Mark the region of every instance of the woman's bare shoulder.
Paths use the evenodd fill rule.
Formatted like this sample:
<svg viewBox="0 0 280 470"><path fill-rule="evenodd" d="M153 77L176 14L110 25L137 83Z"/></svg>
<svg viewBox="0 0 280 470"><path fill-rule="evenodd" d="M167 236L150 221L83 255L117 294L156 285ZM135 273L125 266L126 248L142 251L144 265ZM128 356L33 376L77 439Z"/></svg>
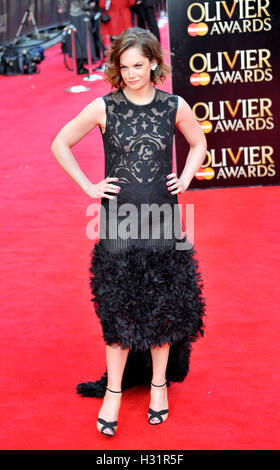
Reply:
<svg viewBox="0 0 280 470"><path fill-rule="evenodd" d="M84 109L83 111L94 112L100 112L104 111L105 113L106 108L104 99L100 96L91 101Z"/></svg>
<svg viewBox="0 0 280 470"><path fill-rule="evenodd" d="M86 105L80 113L78 117L82 119L82 120L89 121L93 123L95 123L95 125L101 125L103 128L106 117L106 106L104 101L102 97L98 97L93 100L87 105Z"/></svg>
<svg viewBox="0 0 280 470"><path fill-rule="evenodd" d="M177 95L178 97L178 106L177 111L176 122L178 122L182 120L182 119L186 119L188 117L190 118L192 114L191 108L190 107L188 103L186 102L184 98L179 95Z"/></svg>
<svg viewBox="0 0 280 470"><path fill-rule="evenodd" d="M178 96L178 108L184 109L182 108L189 108L190 110L190 107L186 100L181 96L180 95L176 95Z"/></svg>

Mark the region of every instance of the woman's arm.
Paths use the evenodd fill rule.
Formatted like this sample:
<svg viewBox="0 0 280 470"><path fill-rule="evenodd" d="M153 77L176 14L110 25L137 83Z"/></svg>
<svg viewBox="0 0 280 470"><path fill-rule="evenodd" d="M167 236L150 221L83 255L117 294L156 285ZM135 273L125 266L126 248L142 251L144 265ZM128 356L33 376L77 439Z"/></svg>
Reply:
<svg viewBox="0 0 280 470"><path fill-rule="evenodd" d="M174 181L174 184L169 188L175 190L170 194L182 193L188 188L195 174L200 167L204 160L207 148L207 144L205 136L202 130L189 106L183 98L179 96L179 101L176 119L176 126L184 136L190 146L190 148L184 168L179 178L170 180L169 184Z"/></svg>
<svg viewBox="0 0 280 470"><path fill-rule="evenodd" d="M76 144L93 129L98 125L105 127L106 113L104 100L101 97L96 99L82 110L79 115L65 125L56 136L51 146L51 150L57 161L68 175L74 180L85 193L94 198L106 197L112 199L115 197L104 194L105 190L111 192L116 192L117 186L109 184L109 181L117 181L117 178L107 178L99 183L93 185L91 182L82 171L79 166L72 153L71 148Z"/></svg>

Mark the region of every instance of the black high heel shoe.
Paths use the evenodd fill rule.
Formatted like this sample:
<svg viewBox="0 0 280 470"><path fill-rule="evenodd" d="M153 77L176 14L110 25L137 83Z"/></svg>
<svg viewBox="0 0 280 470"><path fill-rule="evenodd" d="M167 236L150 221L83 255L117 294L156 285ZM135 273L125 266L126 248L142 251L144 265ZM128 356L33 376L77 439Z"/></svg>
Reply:
<svg viewBox="0 0 280 470"><path fill-rule="evenodd" d="M97 426L97 428L99 432L106 436L111 437L115 435L116 429L118 422L119 421L109 422L101 418L98 418L97 421L98 423L102 424L102 428L99 430ZM104 431L107 427L108 428L112 430L114 432L111 434L105 433ZM106 389L113 393L122 393L122 391L116 391L112 390L107 387L106 388Z"/></svg>
<svg viewBox="0 0 280 470"><path fill-rule="evenodd" d="M149 408L148 412L150 415L148 418L148 420L151 425L155 425L160 424L165 421L168 417L168 413L169 411L170 410L166 409L160 411L156 411L150 408ZM155 387L162 387L167 384L166 380L165 383L161 385L156 385L151 382L151 386L152 385ZM153 418L156 418L160 421L158 422L152 423L151 421ZM167 414L166 418L164 420L162 416L163 415L164 415Z"/></svg>

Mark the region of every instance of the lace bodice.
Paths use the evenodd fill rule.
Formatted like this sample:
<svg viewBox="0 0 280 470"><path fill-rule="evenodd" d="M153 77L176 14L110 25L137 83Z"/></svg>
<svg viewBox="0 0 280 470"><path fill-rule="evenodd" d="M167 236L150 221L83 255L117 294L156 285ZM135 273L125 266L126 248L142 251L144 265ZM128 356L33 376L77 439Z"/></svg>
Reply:
<svg viewBox="0 0 280 470"><path fill-rule="evenodd" d="M139 105L132 102L127 98L122 90L111 92L103 97L106 105L106 128L103 137L105 156L105 177L119 177L117 184L121 189L114 200L102 197L101 225L100 236L103 246L112 251L120 251L128 249L132 245L144 247L169 247L175 245L175 231L178 237L180 225L177 195L171 195L166 185L167 177L172 171L172 153L178 103L178 97L155 88L154 98L149 104ZM164 213L159 210L156 216L149 212L154 206L160 206ZM158 234L154 237L153 230Z"/></svg>
<svg viewBox="0 0 280 470"><path fill-rule="evenodd" d="M173 137L175 130L176 115L178 103L178 97L155 88L154 98L149 104L139 105L132 102L127 98L122 90L110 93L103 97L106 105L106 129L103 137L105 156L105 176L119 177L119 184L140 183L145 185L164 180L172 170L172 155Z"/></svg>

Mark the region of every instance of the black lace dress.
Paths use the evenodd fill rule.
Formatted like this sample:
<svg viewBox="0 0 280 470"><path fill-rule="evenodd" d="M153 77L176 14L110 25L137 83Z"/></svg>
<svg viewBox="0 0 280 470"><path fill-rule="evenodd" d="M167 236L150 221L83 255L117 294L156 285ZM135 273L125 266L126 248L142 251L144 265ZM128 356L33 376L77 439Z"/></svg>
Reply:
<svg viewBox="0 0 280 470"><path fill-rule="evenodd" d="M191 345L204 331L203 317L205 313L205 300L202 294L203 286L194 249L188 241L182 225L177 195L172 195L166 184L168 174L172 173L172 155L178 100L178 96L155 88L154 100L144 105L138 105L130 101L121 90L109 93L103 97L106 105L106 129L103 138L105 157L105 176L120 178L116 184L122 188L114 200L102 198L100 216L100 236L90 255L90 285L95 311L101 322L105 344L119 343L123 349L130 348L121 386L123 390L138 384L150 383L152 376L152 363L150 347L169 342L170 350L166 374L167 381L182 382L188 373ZM76 391L84 396L104 396L107 380L107 371L98 381L78 384Z"/></svg>

